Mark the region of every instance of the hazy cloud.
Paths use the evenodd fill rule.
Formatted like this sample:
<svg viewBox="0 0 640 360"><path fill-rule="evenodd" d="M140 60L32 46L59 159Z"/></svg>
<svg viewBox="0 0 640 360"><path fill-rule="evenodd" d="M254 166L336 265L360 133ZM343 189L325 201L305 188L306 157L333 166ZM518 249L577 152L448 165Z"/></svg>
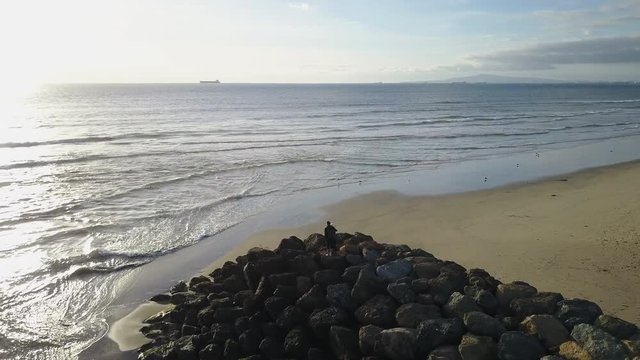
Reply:
<svg viewBox="0 0 640 360"><path fill-rule="evenodd" d="M640 36L634 37L624 37L606 38L541 44L521 49L501 51L484 55L477 55L469 57L476 69L497 70L538 70L555 69L556 65L577 64L604 64L627 63L640 63Z"/></svg>
<svg viewBox="0 0 640 360"><path fill-rule="evenodd" d="M312 10L312 8L310 4L305 2L291 2L293 3L288 3L289 8L290 8L303 11L308 11Z"/></svg>

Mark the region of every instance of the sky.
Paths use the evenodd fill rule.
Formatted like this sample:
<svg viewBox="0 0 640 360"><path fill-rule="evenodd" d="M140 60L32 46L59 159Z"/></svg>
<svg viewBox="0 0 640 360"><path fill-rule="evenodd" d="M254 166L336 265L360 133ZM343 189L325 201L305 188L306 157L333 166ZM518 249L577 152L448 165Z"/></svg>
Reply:
<svg viewBox="0 0 640 360"><path fill-rule="evenodd" d="M427 81L479 74L538 77L574 81L640 81L640 0L585 1L569 0L440 0L406 1L336 0L299 1L245 0L3 0L0 4L0 78L5 88L19 83L87 83L192 82L218 79L223 82L291 82L310 83Z"/></svg>

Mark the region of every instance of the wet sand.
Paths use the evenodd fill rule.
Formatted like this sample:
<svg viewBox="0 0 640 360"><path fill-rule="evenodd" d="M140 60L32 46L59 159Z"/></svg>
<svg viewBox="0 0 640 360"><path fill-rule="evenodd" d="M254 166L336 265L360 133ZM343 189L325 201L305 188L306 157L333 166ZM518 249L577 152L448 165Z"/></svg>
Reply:
<svg viewBox="0 0 640 360"><path fill-rule="evenodd" d="M370 234L379 242L402 243L425 249L441 259L453 260L468 268L483 268L504 282L519 280L527 281L542 291L558 291L568 298L581 297L597 302L605 312L640 324L640 310L637 306L640 295L640 243L640 161L583 171L529 183L518 184L487 190L440 196L409 197L393 191L372 193L341 202L325 208L327 217L301 227L257 232L202 272L206 273L255 246L274 248L281 238L293 235L303 238L314 232L322 232L325 220L331 220L340 232L360 232ZM140 311L126 319L127 324L115 323L109 336L128 348L137 345L129 330L149 312Z"/></svg>

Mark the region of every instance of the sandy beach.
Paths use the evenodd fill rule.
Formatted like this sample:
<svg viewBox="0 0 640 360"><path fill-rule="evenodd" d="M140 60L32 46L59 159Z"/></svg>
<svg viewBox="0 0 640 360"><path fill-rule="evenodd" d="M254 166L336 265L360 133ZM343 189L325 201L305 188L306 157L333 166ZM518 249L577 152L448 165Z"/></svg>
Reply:
<svg viewBox="0 0 640 360"><path fill-rule="evenodd" d="M443 259L453 260L468 268L483 268L502 281L524 280L542 291L558 291L568 298L577 297L595 301L608 313L635 323L640 323L640 311L637 307L640 291L632 285L640 283L640 222L640 163L635 162L587 170L528 183L523 183L487 190L440 196L410 197L391 191L372 193L325 207L327 217L301 227L272 230L256 233L202 272L206 273L255 246L274 248L281 238L293 235L303 238L314 232L322 232L325 220L332 220L340 232L360 232L372 235L378 241L420 247ZM139 315L126 318L127 325L116 324L118 331L111 331L110 337L130 349L138 341L132 341L130 329L149 311L138 311Z"/></svg>

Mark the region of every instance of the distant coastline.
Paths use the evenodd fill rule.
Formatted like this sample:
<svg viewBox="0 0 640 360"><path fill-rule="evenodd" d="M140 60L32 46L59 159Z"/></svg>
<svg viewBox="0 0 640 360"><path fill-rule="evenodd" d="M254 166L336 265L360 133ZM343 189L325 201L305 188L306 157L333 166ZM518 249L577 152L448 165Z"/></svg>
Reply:
<svg viewBox="0 0 640 360"><path fill-rule="evenodd" d="M220 81L218 80L203 80L205 81L201 81L198 83L205 84L220 84Z"/></svg>

